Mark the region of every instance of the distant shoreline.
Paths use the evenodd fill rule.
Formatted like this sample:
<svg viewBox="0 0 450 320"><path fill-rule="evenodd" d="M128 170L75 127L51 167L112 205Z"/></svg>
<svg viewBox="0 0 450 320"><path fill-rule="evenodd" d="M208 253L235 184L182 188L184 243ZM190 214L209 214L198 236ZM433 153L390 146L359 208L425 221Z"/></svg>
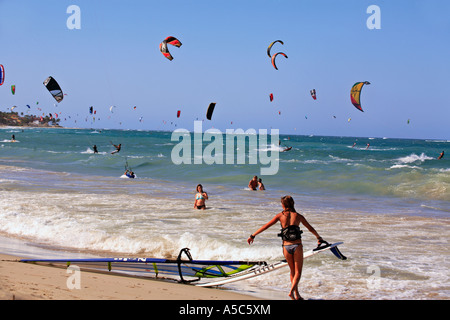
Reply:
<svg viewBox="0 0 450 320"><path fill-rule="evenodd" d="M36 126L30 125L8 125L0 124L0 128L66 128L59 125L50 126L48 125L34 125Z"/></svg>

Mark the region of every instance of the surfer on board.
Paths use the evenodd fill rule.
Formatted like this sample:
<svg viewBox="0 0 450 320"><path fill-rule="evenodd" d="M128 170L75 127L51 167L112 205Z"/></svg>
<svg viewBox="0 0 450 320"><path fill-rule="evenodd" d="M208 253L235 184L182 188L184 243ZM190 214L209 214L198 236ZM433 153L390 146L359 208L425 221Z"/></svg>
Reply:
<svg viewBox="0 0 450 320"><path fill-rule="evenodd" d="M205 210L206 209L205 200L209 199L207 194L203 189L202 185L200 184L198 184L196 188L197 193L196 194L194 206L194 209L203 210Z"/></svg>
<svg viewBox="0 0 450 320"><path fill-rule="evenodd" d="M289 297L293 300L302 300L298 290L298 286L301 276L303 264L303 249L301 239L301 234L302 232L299 227L301 222L317 239L320 246L324 241L317 232L307 221L301 214L297 213L294 207L294 199L288 195L281 198L281 203L283 211L279 213L267 223L250 236L247 241L249 245L252 244L256 236L275 224L276 222L280 222L282 229L279 235L283 241L283 253L290 268L291 290L290 288Z"/></svg>
<svg viewBox="0 0 450 320"><path fill-rule="evenodd" d="M125 173L123 174L125 175L129 178L135 178L135 175L133 171L127 169Z"/></svg>
<svg viewBox="0 0 450 320"><path fill-rule="evenodd" d="M117 145L113 145L115 144L112 145L117 149L114 151L110 153L113 154L118 153L121 149L121 144Z"/></svg>
<svg viewBox="0 0 450 320"><path fill-rule="evenodd" d="M442 152L437 159L442 159L444 155L444 151L442 151Z"/></svg>

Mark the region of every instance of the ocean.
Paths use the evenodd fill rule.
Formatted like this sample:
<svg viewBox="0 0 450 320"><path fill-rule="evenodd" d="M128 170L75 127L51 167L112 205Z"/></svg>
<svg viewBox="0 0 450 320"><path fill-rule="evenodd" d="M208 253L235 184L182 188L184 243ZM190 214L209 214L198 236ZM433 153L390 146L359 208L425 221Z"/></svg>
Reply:
<svg viewBox="0 0 450 320"><path fill-rule="evenodd" d="M279 153L278 172L272 175L260 175L263 165L246 163L195 164L193 152L191 164L174 164L173 153L180 141L172 141L172 132L153 131L47 128L0 128L0 252L44 257L61 256L143 257L176 258L181 248L189 247L194 259L247 260L277 261L283 258L278 224L259 235L250 247L246 241L249 236L281 210L280 197L290 195L294 198L296 207L327 242L344 241L339 250L349 258L344 261L338 260L329 251L305 260L300 287L302 297L316 299L450 299L448 248L450 207L450 151L441 160L436 159L442 151L450 149L450 140L415 140L405 139L280 135L279 143L272 141L266 146L258 146L259 150L280 151L289 146L292 150ZM271 299L287 299L290 285L288 268L224 287L227 289ZM200 182L208 194L207 210L193 210L196 187ZM246 186L254 175L261 177L266 191L251 191ZM305 251L316 246L316 238L304 228L303 241ZM138 176L134 179L119 178L130 167ZM111 153L119 142L123 147L116 155ZM10 245L18 241L27 245ZM10 142L14 133L17 142ZM94 144L100 153L93 153Z"/></svg>

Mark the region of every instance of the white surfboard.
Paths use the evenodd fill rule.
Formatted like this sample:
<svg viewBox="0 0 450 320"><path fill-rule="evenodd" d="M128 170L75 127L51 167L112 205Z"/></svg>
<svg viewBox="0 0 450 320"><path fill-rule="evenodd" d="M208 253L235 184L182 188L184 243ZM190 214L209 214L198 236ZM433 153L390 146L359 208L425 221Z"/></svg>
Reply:
<svg viewBox="0 0 450 320"><path fill-rule="evenodd" d="M124 174L125 175L120 176L120 178L127 179L132 179L137 178L136 174L134 178L132 178L130 177Z"/></svg>
<svg viewBox="0 0 450 320"><path fill-rule="evenodd" d="M257 266L247 273L243 274L239 274L235 276L228 277L225 279L207 283L196 284L196 286L203 287L219 286L225 284L248 279L268 273L274 271L283 267L288 266L288 263L284 260L272 264ZM318 248L314 249L304 252L304 259L308 258L314 255L329 249L336 248L333 252L339 259L345 260L347 258L341 254L337 249L337 245L343 244L343 242L338 242L322 248Z"/></svg>

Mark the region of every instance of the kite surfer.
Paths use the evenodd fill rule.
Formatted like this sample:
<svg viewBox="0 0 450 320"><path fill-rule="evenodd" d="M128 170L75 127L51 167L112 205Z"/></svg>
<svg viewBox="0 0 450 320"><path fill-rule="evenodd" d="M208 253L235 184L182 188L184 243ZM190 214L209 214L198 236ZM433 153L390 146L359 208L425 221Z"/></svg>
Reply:
<svg viewBox="0 0 450 320"><path fill-rule="evenodd" d="M125 175L129 178L135 178L135 175L133 171L127 169L125 173L123 174Z"/></svg>
<svg viewBox="0 0 450 320"><path fill-rule="evenodd" d="M299 227L300 223L301 223L317 238L319 245L325 242L316 231L301 214L297 213L294 207L294 199L288 195L281 198L281 203L283 211L279 213L267 223L256 231L255 233L251 234L247 240L248 244L250 245L254 242L255 236L261 233L278 222L280 222L282 229L279 235L283 241L283 253L290 268L291 290L290 288L289 297L293 300L302 300L298 290L298 286L301 276L303 264L303 249L301 239L301 234L302 232Z"/></svg>
<svg viewBox="0 0 450 320"><path fill-rule="evenodd" d="M98 154L97 146L95 144L93 147L94 154Z"/></svg>
<svg viewBox="0 0 450 320"><path fill-rule="evenodd" d="M254 176L252 180L249 181L248 188L250 188L252 190L257 190L258 184L258 180L257 176Z"/></svg>
<svg viewBox="0 0 450 320"><path fill-rule="evenodd" d="M11 142L16 142L15 136L13 133L12 137Z"/></svg>
<svg viewBox="0 0 450 320"><path fill-rule="evenodd" d="M442 151L442 152L437 159L442 159L444 155L444 151Z"/></svg>
<svg viewBox="0 0 450 320"><path fill-rule="evenodd" d="M206 192L203 189L202 185L200 184L198 184L196 188L197 193L196 194L194 206L194 209L203 210L205 210L206 209L205 200L208 200L208 196Z"/></svg>
<svg viewBox="0 0 450 320"><path fill-rule="evenodd" d="M121 149L121 144L117 145L113 145L115 144L112 145L117 149L114 151L110 153L113 154L118 153Z"/></svg>

